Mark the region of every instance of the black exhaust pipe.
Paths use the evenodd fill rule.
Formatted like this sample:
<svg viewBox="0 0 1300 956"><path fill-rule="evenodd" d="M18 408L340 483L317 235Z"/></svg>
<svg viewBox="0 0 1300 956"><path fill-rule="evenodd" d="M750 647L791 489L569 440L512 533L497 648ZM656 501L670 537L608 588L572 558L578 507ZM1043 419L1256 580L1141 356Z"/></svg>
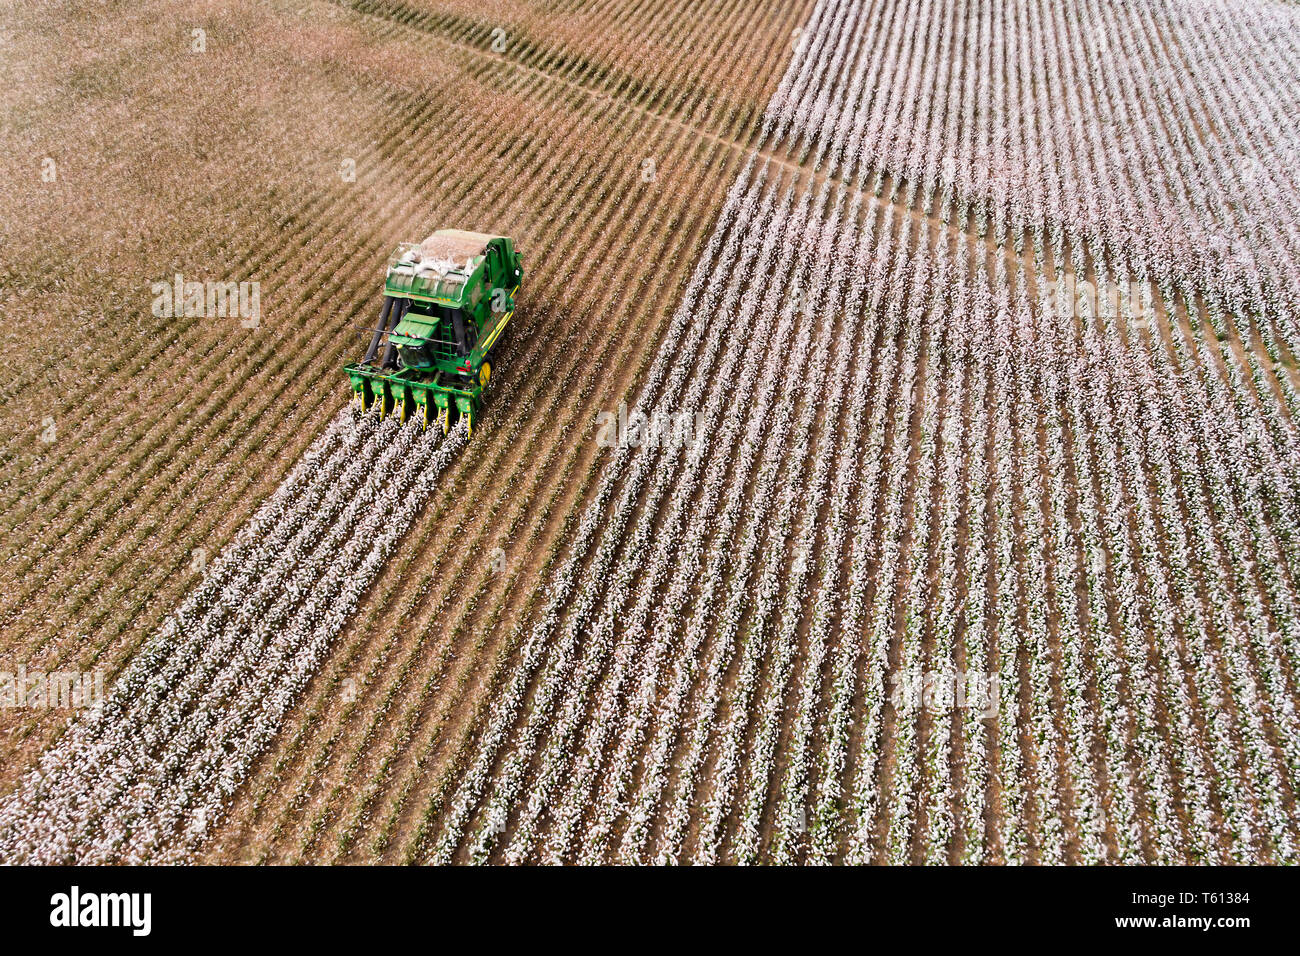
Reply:
<svg viewBox="0 0 1300 956"><path fill-rule="evenodd" d="M385 296L380 318L372 338L372 340L363 360L363 364L371 362L376 356L382 336L388 329L386 324L394 303L394 298L390 296Z"/></svg>
<svg viewBox="0 0 1300 956"><path fill-rule="evenodd" d="M398 326L411 304L411 299L402 299L397 307L393 310L389 328L390 333ZM386 347L381 364L381 368L392 368L396 363L396 345L390 340Z"/></svg>
<svg viewBox="0 0 1300 956"><path fill-rule="evenodd" d="M454 336L456 343L458 356L463 357L469 353L466 337L466 324L462 311L458 308L452 311L452 319Z"/></svg>

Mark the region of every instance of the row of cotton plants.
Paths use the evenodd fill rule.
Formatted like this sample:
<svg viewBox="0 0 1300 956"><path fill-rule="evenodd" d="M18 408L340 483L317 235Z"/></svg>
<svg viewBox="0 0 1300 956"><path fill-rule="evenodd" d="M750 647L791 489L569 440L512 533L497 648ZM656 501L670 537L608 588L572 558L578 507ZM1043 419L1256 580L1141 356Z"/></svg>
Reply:
<svg viewBox="0 0 1300 956"><path fill-rule="evenodd" d="M241 684L237 694L224 704L222 718L212 724L201 742L195 734L195 748L186 747L187 772L169 784L168 796L190 808L181 818L186 827L181 849L201 839L244 778L252 761L263 751L367 589L438 484L438 477L464 445L466 432L459 428L446 441L432 432L420 434L418 425L410 424L393 443L400 447L400 465L379 473L380 492L376 500L339 519L353 530L340 537L332 559L279 633L270 632L269 648Z"/></svg>
<svg viewBox="0 0 1300 956"><path fill-rule="evenodd" d="M922 386L922 407L918 440L920 447L911 504L910 544L906 549L905 573L899 589L904 592L901 649L895 680L904 683L925 678L926 665L922 638L930 620L928 578L930 529L933 518L933 491L936 480L938 449L938 375L926 374ZM916 810L921 801L920 787L922 739L919 726L926 715L925 699L907 700L907 692L896 686L893 701L896 717L893 725L892 744L894 751L892 776L889 781L890 804L888 821L887 858L890 863L904 864L910 861ZM940 346L927 349L927 360L943 350Z"/></svg>
<svg viewBox="0 0 1300 956"><path fill-rule="evenodd" d="M1030 730L1033 742L1033 765L1032 772L1034 812L1039 822L1039 857L1043 863L1058 864L1064 862L1066 833L1061 798L1059 755L1063 749L1053 694L1054 673L1051 635L1048 628L1048 539L1042 512L1043 488L1037 437L1038 425L1031 388L1035 365L1025 358L1042 354L1033 340L1033 328L1023 274L1020 270L1011 281L1002 270L1005 260L1000 258L995 282L999 288L1014 287L1010 302L1016 386L1014 404L1018 447L1016 481L1026 506L1020 509L1020 532L1024 541L1021 582L1026 612L1025 640L1027 653Z"/></svg>
<svg viewBox="0 0 1300 956"><path fill-rule="evenodd" d="M959 675L956 641L960 572L958 566L958 522L962 504L969 499L960 477L963 464L970 459L974 434L964 426L967 412L966 381L974 359L971 315L953 292L958 283L951 262L952 236L946 231L942 234L935 280L939 295L931 314L953 316L940 342L933 347L931 360L945 389L943 419L936 436L942 461L937 475L936 566L931 621L932 648L924 672L940 685L930 715L928 734L923 743L927 788L922 803L926 821L923 855L927 863L944 864L955 834L956 821L951 807L954 797L952 708L958 706L956 691L960 681L968 685L964 675L982 673L964 668ZM979 709L976 701L965 701L966 709Z"/></svg>
<svg viewBox="0 0 1300 956"><path fill-rule="evenodd" d="M832 658L830 692L822 727L823 739L814 777L809 783L810 807L805 819L808 827L808 860L819 863L829 862L837 852L840 829L839 801L851 748L852 717L861 653L857 642L840 640ZM867 413L866 442L862 457L852 465L859 500L848 552L848 574L839 608L841 633L859 633L865 612L876 504L876 491L882 473L897 474L895 469L886 467L886 431L890 418L888 401L894 381L896 350L888 349L873 362L874 385ZM883 299L889 275L881 266L888 258L892 236L892 210L887 210L875 234L873 265L854 301L866 308L869 295L871 321L863 341L873 340L879 329L885 341L894 341L899 333L903 309L889 309L887 319L878 307ZM904 403L897 404L893 417L894 439L888 446L896 454L900 451L897 427L904 416ZM860 365L859 395L863 401L866 369ZM883 640L876 639L874 663L880 663Z"/></svg>

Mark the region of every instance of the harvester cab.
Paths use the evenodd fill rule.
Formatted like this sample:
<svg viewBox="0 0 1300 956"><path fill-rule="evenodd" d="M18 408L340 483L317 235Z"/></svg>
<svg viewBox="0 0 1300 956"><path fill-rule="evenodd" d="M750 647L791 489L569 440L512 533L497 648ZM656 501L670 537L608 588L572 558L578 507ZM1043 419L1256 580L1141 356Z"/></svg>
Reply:
<svg viewBox="0 0 1300 956"><path fill-rule="evenodd" d="M522 259L510 238L457 230L439 230L420 243L402 243L390 259L384 285L384 300L377 327L371 330L370 345L362 361L346 367L355 398L362 410L378 404L380 417L395 412L404 422L410 414L418 414L426 428L437 417L446 434L455 418L464 417L470 435L491 375L490 353L514 312L514 299L522 279Z"/></svg>

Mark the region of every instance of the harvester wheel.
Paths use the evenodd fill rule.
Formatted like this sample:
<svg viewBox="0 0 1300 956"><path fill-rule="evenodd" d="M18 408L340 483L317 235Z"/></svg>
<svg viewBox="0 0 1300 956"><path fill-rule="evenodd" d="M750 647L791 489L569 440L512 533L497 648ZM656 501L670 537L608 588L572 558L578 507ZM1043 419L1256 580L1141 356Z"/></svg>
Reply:
<svg viewBox="0 0 1300 956"><path fill-rule="evenodd" d="M489 362L484 361L480 370L480 386L485 389L486 389L489 383L491 375L491 366Z"/></svg>

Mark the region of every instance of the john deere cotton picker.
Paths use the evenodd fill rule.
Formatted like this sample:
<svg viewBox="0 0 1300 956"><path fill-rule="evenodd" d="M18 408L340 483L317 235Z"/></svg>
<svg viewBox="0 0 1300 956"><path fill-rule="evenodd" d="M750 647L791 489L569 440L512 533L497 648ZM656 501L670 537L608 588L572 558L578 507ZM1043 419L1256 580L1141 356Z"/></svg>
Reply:
<svg viewBox="0 0 1300 956"><path fill-rule="evenodd" d="M426 428L436 415L446 434L456 417L464 417L471 434L492 370L487 357L512 316L522 273L521 259L510 238L457 230L439 230L420 243L402 243L389 261L384 287L385 298L378 323L363 361L346 367L354 394L363 411L377 403L380 417L396 412L404 422L410 414L418 414Z"/></svg>

